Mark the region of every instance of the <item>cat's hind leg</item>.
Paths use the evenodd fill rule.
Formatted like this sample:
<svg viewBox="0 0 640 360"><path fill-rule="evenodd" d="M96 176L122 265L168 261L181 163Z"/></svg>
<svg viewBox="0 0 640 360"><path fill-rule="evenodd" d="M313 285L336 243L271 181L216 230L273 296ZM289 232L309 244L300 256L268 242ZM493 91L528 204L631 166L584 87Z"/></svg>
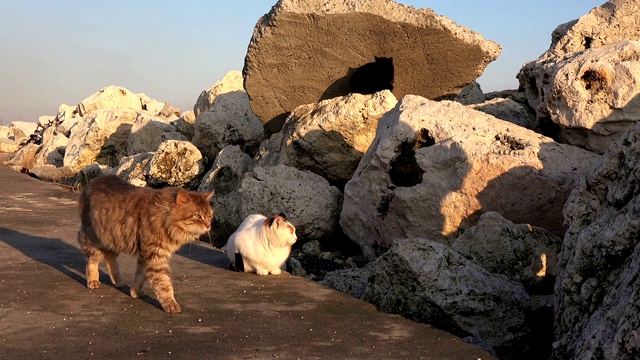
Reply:
<svg viewBox="0 0 640 360"><path fill-rule="evenodd" d="M115 253L108 251L104 251L104 256L107 267L111 281L117 287L121 287L125 285L121 280L121 277L117 260L117 256Z"/></svg>
<svg viewBox="0 0 640 360"><path fill-rule="evenodd" d="M145 268L143 260L139 258L137 264L135 274L132 283L130 287L130 293L132 297L137 298L143 296L142 287L146 279Z"/></svg>
<svg viewBox="0 0 640 360"><path fill-rule="evenodd" d="M81 229L78 233L78 241L80 245L82 251L87 259L86 269L86 273L87 287L91 289L96 289L100 287L99 274L99 264L103 256L103 252L99 249L92 245L90 241Z"/></svg>

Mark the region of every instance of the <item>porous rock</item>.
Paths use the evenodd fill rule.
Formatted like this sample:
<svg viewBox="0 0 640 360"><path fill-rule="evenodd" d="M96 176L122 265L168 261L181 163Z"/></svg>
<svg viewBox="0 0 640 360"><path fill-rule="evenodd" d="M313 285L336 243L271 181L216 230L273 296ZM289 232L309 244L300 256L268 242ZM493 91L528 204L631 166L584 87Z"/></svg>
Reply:
<svg viewBox="0 0 640 360"><path fill-rule="evenodd" d="M585 174L598 156L591 152L568 145L559 144L544 136L451 101L436 102L417 96L407 95L390 111L380 119L376 137L365 154L352 178L345 186L343 207L340 223L344 233L361 247L365 256L371 261L397 238L425 236L433 240L448 244L458 235L459 230L473 226L483 212L496 211L515 223L524 223L542 227L561 236L564 232L562 210L564 203L576 180Z"/></svg>
<svg viewBox="0 0 640 360"><path fill-rule="evenodd" d="M124 88L112 85L103 88L82 101L78 106L78 116L83 117L93 111L104 109L127 109L141 111L142 107L141 101L139 96Z"/></svg>
<svg viewBox="0 0 640 360"><path fill-rule="evenodd" d="M560 252L555 302L555 333L557 341L554 345L554 357L558 359L637 359L640 355L640 313L638 309L640 302L640 236L640 222L637 217L640 212L640 132L640 124L622 136L608 150L590 173L580 181L568 200L564 210L567 230Z"/></svg>
<svg viewBox="0 0 640 360"><path fill-rule="evenodd" d="M187 141L173 140L166 140L160 144L157 150L154 154L149 165L149 170L147 182L151 185L158 186L166 185L173 186L195 188L199 185L200 177L204 171L203 157L199 150L191 143Z"/></svg>
<svg viewBox="0 0 640 360"><path fill-rule="evenodd" d="M178 131L176 126L172 125L170 120L165 117L154 115L149 112L144 111L139 113L131 128L131 132L128 138L126 146L126 153L128 156L140 153L149 152L155 152L160 144L166 140L175 140L188 141L187 137Z"/></svg>

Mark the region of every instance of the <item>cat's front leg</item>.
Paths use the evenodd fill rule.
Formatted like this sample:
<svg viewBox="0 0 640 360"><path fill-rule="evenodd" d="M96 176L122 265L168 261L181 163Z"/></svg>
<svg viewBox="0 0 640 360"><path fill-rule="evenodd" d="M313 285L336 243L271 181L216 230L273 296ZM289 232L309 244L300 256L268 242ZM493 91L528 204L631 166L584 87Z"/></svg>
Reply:
<svg viewBox="0 0 640 360"><path fill-rule="evenodd" d="M83 231L78 231L78 241L81 245L81 249L85 255L87 259L86 270L86 275L87 287L91 289L96 289L100 287L99 274L99 263L103 256L102 251L92 245L86 236Z"/></svg>
<svg viewBox="0 0 640 360"><path fill-rule="evenodd" d="M181 313L181 308L175 299L174 292L170 276L169 257L155 255L148 259L145 264L146 276L155 292L157 299L160 303L164 311L168 313Z"/></svg>
<svg viewBox="0 0 640 360"><path fill-rule="evenodd" d="M257 275L267 275L269 274L269 270L266 269L261 267L256 267L256 269L255 270Z"/></svg>

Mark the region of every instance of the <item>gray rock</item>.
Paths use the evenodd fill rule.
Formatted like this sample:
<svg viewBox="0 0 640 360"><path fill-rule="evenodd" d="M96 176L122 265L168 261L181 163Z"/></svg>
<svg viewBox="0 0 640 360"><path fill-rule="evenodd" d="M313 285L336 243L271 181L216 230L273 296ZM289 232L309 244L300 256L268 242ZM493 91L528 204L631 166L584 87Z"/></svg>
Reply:
<svg viewBox="0 0 640 360"><path fill-rule="evenodd" d="M638 275L640 271L640 223L637 218L640 211L640 143L640 124L626 133L613 144L594 168L578 185L569 198L564 210L567 229L559 257L559 267L556 285L555 318L555 333L557 341L554 345L554 357L560 359L637 359L640 354L640 313L638 309L640 302L640 279Z"/></svg>
<svg viewBox="0 0 640 360"><path fill-rule="evenodd" d="M348 0L333 2L322 0L281 0L258 21L248 48L243 71L246 91L250 94L252 111L263 121L268 134L279 131L288 113L298 106L352 93L349 78L357 68L374 61L375 56L393 58L395 80L392 93L399 99L407 94L417 94L431 99L456 95L465 86L478 78L488 64L497 58L501 50L498 44L484 39L481 35L427 9L418 9L387 0Z"/></svg>
<svg viewBox="0 0 640 360"><path fill-rule="evenodd" d="M515 359L528 352L527 339L530 330L526 322L526 315L530 308L530 299L520 283L514 282L501 275L492 274L480 266L452 250L447 246L436 242L418 238L398 240L388 252L376 260L363 299L375 305L381 311L399 314L415 321L427 323L460 336L472 336L488 344L502 357Z"/></svg>

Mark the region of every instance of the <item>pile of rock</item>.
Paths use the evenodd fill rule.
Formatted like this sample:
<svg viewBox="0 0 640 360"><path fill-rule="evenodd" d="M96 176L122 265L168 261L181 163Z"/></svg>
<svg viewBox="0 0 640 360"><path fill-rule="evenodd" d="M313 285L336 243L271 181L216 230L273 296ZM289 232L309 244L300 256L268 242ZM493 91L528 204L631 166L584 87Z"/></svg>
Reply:
<svg viewBox="0 0 640 360"><path fill-rule="evenodd" d="M638 241L637 198L640 127L637 82L638 45L637 2L613 0L577 21L558 27L550 50L520 71L521 90L484 94L474 81L499 53L499 46L429 11L399 5L389 0L328 2L281 0L258 22L245 61L244 74L234 70L199 96L193 110L182 113L168 105L115 86L103 89L74 107L62 105L50 126L43 128L41 141L20 147L12 161L17 171L24 168L45 179L67 178L80 185L101 173L113 173L138 186L175 186L215 191L213 230L206 238L221 247L247 214L285 213L296 228L300 240L290 264L295 274L309 273L310 257L326 271L307 276L372 303L380 309L443 328L504 358L635 358L640 353L637 304ZM376 56L394 57L394 87L370 94L351 93L349 75ZM15 129L6 137L17 143L22 135ZM347 23L353 31L333 33ZM428 41L430 48L416 43L416 38ZM305 30L316 34L312 44ZM447 54L458 60L441 60Z"/></svg>

